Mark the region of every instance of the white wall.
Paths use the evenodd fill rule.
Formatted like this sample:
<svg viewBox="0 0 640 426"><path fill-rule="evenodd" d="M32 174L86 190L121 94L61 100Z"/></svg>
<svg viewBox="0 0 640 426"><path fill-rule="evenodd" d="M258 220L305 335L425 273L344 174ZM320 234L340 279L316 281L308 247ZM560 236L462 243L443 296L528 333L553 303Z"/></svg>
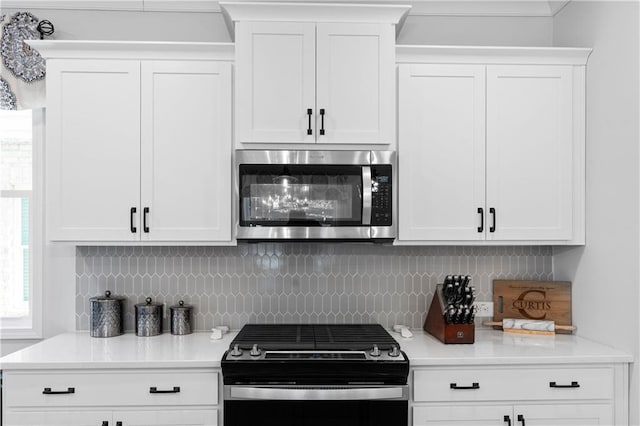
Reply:
<svg viewBox="0 0 640 426"><path fill-rule="evenodd" d="M640 327L639 308L639 274L638 265L640 257L639 217L639 123L639 35L640 19L638 2L604 1L573 1L554 18L553 45L592 47L593 51L587 64L587 131L586 136L587 176L586 247L567 249L556 249L554 259L554 279L573 281L573 321L578 327L578 334L601 341L634 354L635 359L640 359L639 342ZM630 420L633 425L640 424L638 381L639 369L632 365L631 384Z"/></svg>
<svg viewBox="0 0 640 426"><path fill-rule="evenodd" d="M181 41L208 42L229 42L230 38L221 13L130 12L124 11L92 11L35 9L30 11L40 19L48 19L54 24L56 31L53 38L58 39L80 40L84 39L99 40ZM480 17L408 16L398 40L398 44L488 45L535 46L550 46L552 41L552 17ZM17 10L7 9L2 13L13 13Z"/></svg>

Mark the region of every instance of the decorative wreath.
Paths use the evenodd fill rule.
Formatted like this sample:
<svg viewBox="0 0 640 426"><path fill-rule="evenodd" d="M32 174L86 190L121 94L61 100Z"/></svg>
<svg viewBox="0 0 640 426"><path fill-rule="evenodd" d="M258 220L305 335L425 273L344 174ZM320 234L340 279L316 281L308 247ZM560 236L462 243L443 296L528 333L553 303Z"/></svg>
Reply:
<svg viewBox="0 0 640 426"><path fill-rule="evenodd" d="M12 16L11 20L3 27L1 42L1 50L0 52L4 66L17 78L21 79L27 83L43 79L45 76L46 70L45 61L38 52L32 49L24 40L40 39L41 35L38 29L39 20L29 12L18 12Z"/></svg>

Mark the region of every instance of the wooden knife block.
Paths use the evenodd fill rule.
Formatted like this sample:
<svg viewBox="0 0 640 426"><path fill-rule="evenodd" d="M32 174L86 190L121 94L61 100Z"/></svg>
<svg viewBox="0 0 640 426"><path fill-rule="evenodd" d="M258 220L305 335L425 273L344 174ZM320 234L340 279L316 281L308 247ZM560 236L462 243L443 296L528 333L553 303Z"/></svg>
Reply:
<svg viewBox="0 0 640 426"><path fill-rule="evenodd" d="M442 294L443 287L440 283L436 288L436 292L434 296L424 324L423 329L437 338L445 344L470 344L474 343L475 335L475 323L459 324L446 324L444 313L446 306L444 306L444 298Z"/></svg>

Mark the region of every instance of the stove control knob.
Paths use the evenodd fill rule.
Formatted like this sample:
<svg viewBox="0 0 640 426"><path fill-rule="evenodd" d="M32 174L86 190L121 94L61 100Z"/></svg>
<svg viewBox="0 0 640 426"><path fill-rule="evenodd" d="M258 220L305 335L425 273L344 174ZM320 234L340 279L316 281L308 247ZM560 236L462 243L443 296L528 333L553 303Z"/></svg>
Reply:
<svg viewBox="0 0 640 426"><path fill-rule="evenodd" d="M250 352L250 355L253 356L257 356L261 355L261 350L259 349L257 344L254 344Z"/></svg>
<svg viewBox="0 0 640 426"><path fill-rule="evenodd" d="M233 348L230 353L230 355L234 357L238 357L242 355L243 351L240 349L238 344L235 344Z"/></svg>
<svg viewBox="0 0 640 426"><path fill-rule="evenodd" d="M393 345L391 350L388 355L391 357L397 357L401 354L400 353L398 346L394 345Z"/></svg>
<svg viewBox="0 0 640 426"><path fill-rule="evenodd" d="M374 344L373 347L372 351L370 353L371 356L374 357L378 357L382 354L381 353L377 345Z"/></svg>

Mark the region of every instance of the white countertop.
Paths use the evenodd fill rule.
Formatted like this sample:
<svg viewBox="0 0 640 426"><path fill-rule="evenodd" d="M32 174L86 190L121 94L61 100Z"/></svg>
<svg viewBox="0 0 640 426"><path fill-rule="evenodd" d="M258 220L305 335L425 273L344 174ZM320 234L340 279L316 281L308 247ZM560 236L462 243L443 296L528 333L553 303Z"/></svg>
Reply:
<svg viewBox="0 0 640 426"><path fill-rule="evenodd" d="M210 333L197 333L181 336L175 336L168 333L152 337L139 337L131 333L109 338L91 338L87 332L63 333L0 359L0 368L4 370L94 368L219 368L221 359L236 333L232 332L225 334L222 340L210 340ZM413 330L414 336L406 340L397 333L391 332L410 359L411 366L450 365L547 364L604 363L633 362L632 356L616 349L576 336L568 335L543 336L507 334L493 330L477 330L474 344L445 344L421 330Z"/></svg>
<svg viewBox="0 0 640 426"><path fill-rule="evenodd" d="M102 368L174 368L191 367L195 368L220 367L220 361L236 332L226 333L221 340L210 340L211 333L202 332L179 336L166 333L151 337L139 337L132 333L127 333L120 336L105 338L92 338L87 331L61 334L6 356L0 359L0 369L5 370L35 369Z"/></svg>

